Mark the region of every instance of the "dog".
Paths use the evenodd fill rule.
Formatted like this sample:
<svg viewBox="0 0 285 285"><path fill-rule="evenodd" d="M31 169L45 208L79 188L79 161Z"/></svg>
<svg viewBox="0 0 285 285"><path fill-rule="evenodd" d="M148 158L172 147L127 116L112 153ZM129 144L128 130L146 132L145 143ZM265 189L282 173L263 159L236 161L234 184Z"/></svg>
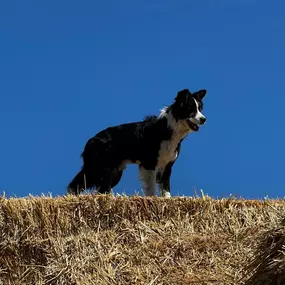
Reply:
<svg viewBox="0 0 285 285"><path fill-rule="evenodd" d="M77 195L86 189L91 189L96 188L98 193L109 193L120 181L124 170L127 164L137 164L139 167L139 176L142 182L144 196L152 196L156 194L156 183L158 184L161 196L166 197L171 197L170 188L170 179L173 166L179 155L182 141L189 133L198 131L200 126L205 124L207 118L202 114L203 106L203 99L207 91L204 89L191 93L187 88L178 92L173 103L169 106L165 107L158 116L147 116L143 121L124 124L107 128L101 131L87 141L83 152L81 156L83 159L83 165L81 170L68 185L68 193Z"/></svg>

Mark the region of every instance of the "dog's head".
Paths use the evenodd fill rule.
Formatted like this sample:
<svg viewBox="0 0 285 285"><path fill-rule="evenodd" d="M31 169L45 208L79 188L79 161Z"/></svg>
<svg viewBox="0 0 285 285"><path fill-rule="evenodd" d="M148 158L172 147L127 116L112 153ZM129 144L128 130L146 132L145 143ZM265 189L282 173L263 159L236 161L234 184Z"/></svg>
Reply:
<svg viewBox="0 0 285 285"><path fill-rule="evenodd" d="M198 91L191 94L187 88L178 92L174 102L172 110L173 114L177 121L182 121L183 124L193 131L199 131L199 125L203 125L206 121L206 117L201 113L203 108L203 103L202 101L207 91L203 89Z"/></svg>

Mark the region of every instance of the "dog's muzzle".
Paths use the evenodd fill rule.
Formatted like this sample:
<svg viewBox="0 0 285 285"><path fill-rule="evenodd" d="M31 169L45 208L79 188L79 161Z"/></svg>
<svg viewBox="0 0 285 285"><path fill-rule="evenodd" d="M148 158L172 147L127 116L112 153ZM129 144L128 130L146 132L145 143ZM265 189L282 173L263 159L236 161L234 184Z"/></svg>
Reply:
<svg viewBox="0 0 285 285"><path fill-rule="evenodd" d="M199 125L204 125L206 123L206 119L207 118L203 117L199 119L199 123L195 123L192 121L190 120L192 119L187 119L187 123L190 129L196 132L199 130Z"/></svg>
<svg viewBox="0 0 285 285"><path fill-rule="evenodd" d="M201 118L200 119L200 125L204 125L206 123L206 119L207 118L203 117Z"/></svg>

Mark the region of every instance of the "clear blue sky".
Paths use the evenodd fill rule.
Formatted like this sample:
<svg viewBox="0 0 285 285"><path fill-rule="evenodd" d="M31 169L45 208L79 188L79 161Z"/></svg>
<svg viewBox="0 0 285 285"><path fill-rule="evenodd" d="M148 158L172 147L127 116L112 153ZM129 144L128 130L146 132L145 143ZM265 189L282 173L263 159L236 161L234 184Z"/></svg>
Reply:
<svg viewBox="0 0 285 285"><path fill-rule="evenodd" d="M283 197L285 192L284 155L285 138L284 129L285 96L284 92L285 70L285 2L276 0L272 2L256 0L222 1L172 1L168 0L84 1L12 1L0 1L0 122L1 135L0 154L0 190L8 195L25 196L30 193L34 195L50 192L54 195L64 195L66 185L81 167L80 155L87 139L108 126L139 120L148 114L157 114L163 106L171 103L178 90L188 88L193 91L204 88L208 90L204 112L208 120L206 126L201 128L199 132L191 135L183 143L180 157L174 167L172 179L172 190L174 195L192 195L194 186L215 197L227 196L231 194L248 198ZM126 191L129 195L140 189L137 167L131 166L126 172L120 184L115 188L116 192Z"/></svg>

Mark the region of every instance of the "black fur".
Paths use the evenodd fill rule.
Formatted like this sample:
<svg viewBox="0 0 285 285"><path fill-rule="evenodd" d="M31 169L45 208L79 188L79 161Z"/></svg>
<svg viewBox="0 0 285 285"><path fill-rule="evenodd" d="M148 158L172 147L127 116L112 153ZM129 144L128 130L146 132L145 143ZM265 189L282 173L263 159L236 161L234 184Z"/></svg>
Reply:
<svg viewBox="0 0 285 285"><path fill-rule="evenodd" d="M91 189L95 187L99 193L109 193L119 182L127 163L137 163L139 167L151 171L156 171L158 160L163 141L171 141L178 132L169 125L170 119L170 113L173 115L175 122L183 124L186 119L197 114L196 102L190 98L195 98L199 105L200 112L203 106L201 101L206 93L205 89L192 94L186 89L179 92L178 93L174 103L165 109L164 115L156 116L147 116L142 122L136 122L110 127L101 131L87 141L82 155L83 161L83 166L81 170L68 185L68 192L74 194L78 194L85 189ZM168 161L163 170L160 170L156 172L156 182L162 185L164 190L170 193L170 178L173 165L179 154L182 140L190 130L189 128L184 136L178 139L177 143L174 147L173 151L177 152L177 157L171 161Z"/></svg>

